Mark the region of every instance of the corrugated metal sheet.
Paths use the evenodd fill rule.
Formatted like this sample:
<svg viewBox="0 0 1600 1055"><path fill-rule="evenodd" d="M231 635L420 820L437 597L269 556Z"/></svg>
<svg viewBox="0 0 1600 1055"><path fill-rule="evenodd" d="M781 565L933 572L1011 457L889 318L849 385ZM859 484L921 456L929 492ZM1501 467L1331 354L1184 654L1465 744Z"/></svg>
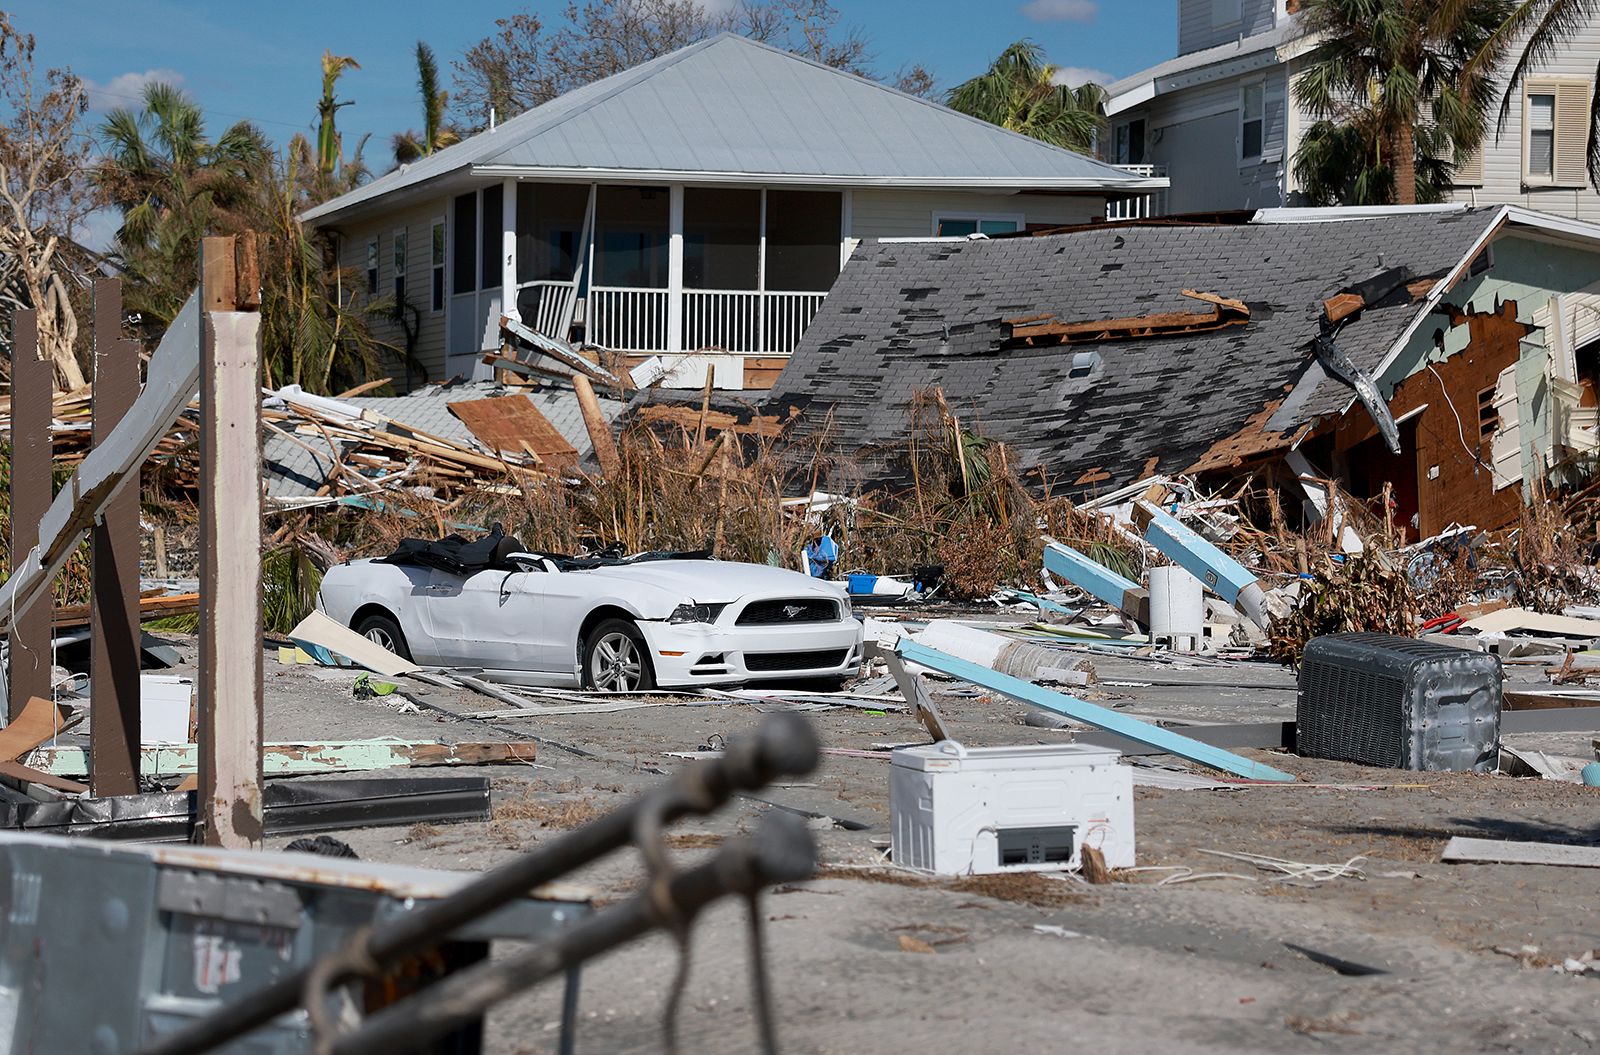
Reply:
<svg viewBox="0 0 1600 1055"><path fill-rule="evenodd" d="M1014 182L1017 187L1114 186L1131 184L1137 177L1071 151L1056 148L871 81L736 35L726 33L590 84L308 212L306 219L318 219L436 177L470 168L587 169L623 171L856 178L866 183L936 186L963 181Z"/></svg>

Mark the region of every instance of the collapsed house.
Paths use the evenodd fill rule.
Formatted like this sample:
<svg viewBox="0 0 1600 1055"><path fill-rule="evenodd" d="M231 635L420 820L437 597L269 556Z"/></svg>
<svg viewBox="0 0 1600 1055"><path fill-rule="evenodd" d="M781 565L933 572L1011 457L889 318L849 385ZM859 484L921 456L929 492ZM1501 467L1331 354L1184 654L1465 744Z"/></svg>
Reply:
<svg viewBox="0 0 1600 1055"><path fill-rule="evenodd" d="M869 477L892 480L900 470L891 455L915 392L937 387L962 422L1013 447L1025 477L1053 493L1098 494L1158 473L1224 478L1251 474L1304 494L1310 516L1327 506L1320 478L1363 500L1390 493L1393 520L1416 539L1456 523L1503 527L1541 483L1566 481L1596 449L1596 381L1600 326L1600 227L1514 207L1443 206L1376 210L1266 210L1229 222L1146 221L995 239L884 240L859 246L775 386L766 405L795 411L796 433L827 429L833 443L859 455Z"/></svg>

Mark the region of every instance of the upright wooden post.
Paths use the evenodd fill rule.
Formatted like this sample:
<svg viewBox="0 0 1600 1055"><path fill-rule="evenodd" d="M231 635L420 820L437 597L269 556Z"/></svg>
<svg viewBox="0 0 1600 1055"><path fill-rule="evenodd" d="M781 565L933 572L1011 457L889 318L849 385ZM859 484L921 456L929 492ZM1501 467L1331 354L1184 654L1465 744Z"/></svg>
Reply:
<svg viewBox="0 0 1600 1055"><path fill-rule="evenodd" d="M139 557L139 487L132 483L109 501L91 529L92 563L91 608L91 784L97 796L135 794L139 791L140 709L140 657L138 615ZM102 278L94 281L95 310L92 427L93 444L102 443L136 400L141 382L137 342L121 338L121 280Z"/></svg>
<svg viewBox="0 0 1600 1055"><path fill-rule="evenodd" d="M53 370L51 362L39 359L36 311L22 308L14 315L11 400L10 529L10 569L14 571L24 556L38 544L40 522L53 500L50 422L53 414ZM51 698L51 601L48 592L16 621L9 632L7 673L9 696L8 720L16 718L30 697Z"/></svg>
<svg viewBox="0 0 1600 1055"><path fill-rule="evenodd" d="M239 309L259 302L252 256L248 251L237 260L234 238L206 238L203 245L201 303L204 313L201 359L201 621L199 705L199 802L205 843L225 847L259 847L262 839L262 751L263 729L260 523L260 403L259 314Z"/></svg>

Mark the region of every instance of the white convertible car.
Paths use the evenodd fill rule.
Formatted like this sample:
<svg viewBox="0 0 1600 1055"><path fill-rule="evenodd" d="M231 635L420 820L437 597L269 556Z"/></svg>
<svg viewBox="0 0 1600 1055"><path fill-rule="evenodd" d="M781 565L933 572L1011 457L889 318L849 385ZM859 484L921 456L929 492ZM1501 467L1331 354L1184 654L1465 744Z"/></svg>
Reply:
<svg viewBox="0 0 1600 1055"><path fill-rule="evenodd" d="M325 614L383 646L422 665L480 668L492 678L519 684L629 691L780 679L841 680L856 673L862 660L863 629L842 586L781 568L711 559L702 554L654 554L573 558L530 552L497 529L475 543L455 536L436 542L407 540L389 557L353 561L330 568L322 582L317 605Z"/></svg>

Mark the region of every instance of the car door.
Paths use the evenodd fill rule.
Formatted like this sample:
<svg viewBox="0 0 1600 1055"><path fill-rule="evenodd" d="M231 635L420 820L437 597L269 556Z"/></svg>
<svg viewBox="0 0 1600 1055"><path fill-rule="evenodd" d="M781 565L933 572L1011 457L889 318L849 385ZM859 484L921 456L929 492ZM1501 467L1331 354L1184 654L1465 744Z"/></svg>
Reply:
<svg viewBox="0 0 1600 1055"><path fill-rule="evenodd" d="M445 663L487 669L548 670L536 636L545 573L537 571L490 569L463 576L435 569L425 603L433 633Z"/></svg>

